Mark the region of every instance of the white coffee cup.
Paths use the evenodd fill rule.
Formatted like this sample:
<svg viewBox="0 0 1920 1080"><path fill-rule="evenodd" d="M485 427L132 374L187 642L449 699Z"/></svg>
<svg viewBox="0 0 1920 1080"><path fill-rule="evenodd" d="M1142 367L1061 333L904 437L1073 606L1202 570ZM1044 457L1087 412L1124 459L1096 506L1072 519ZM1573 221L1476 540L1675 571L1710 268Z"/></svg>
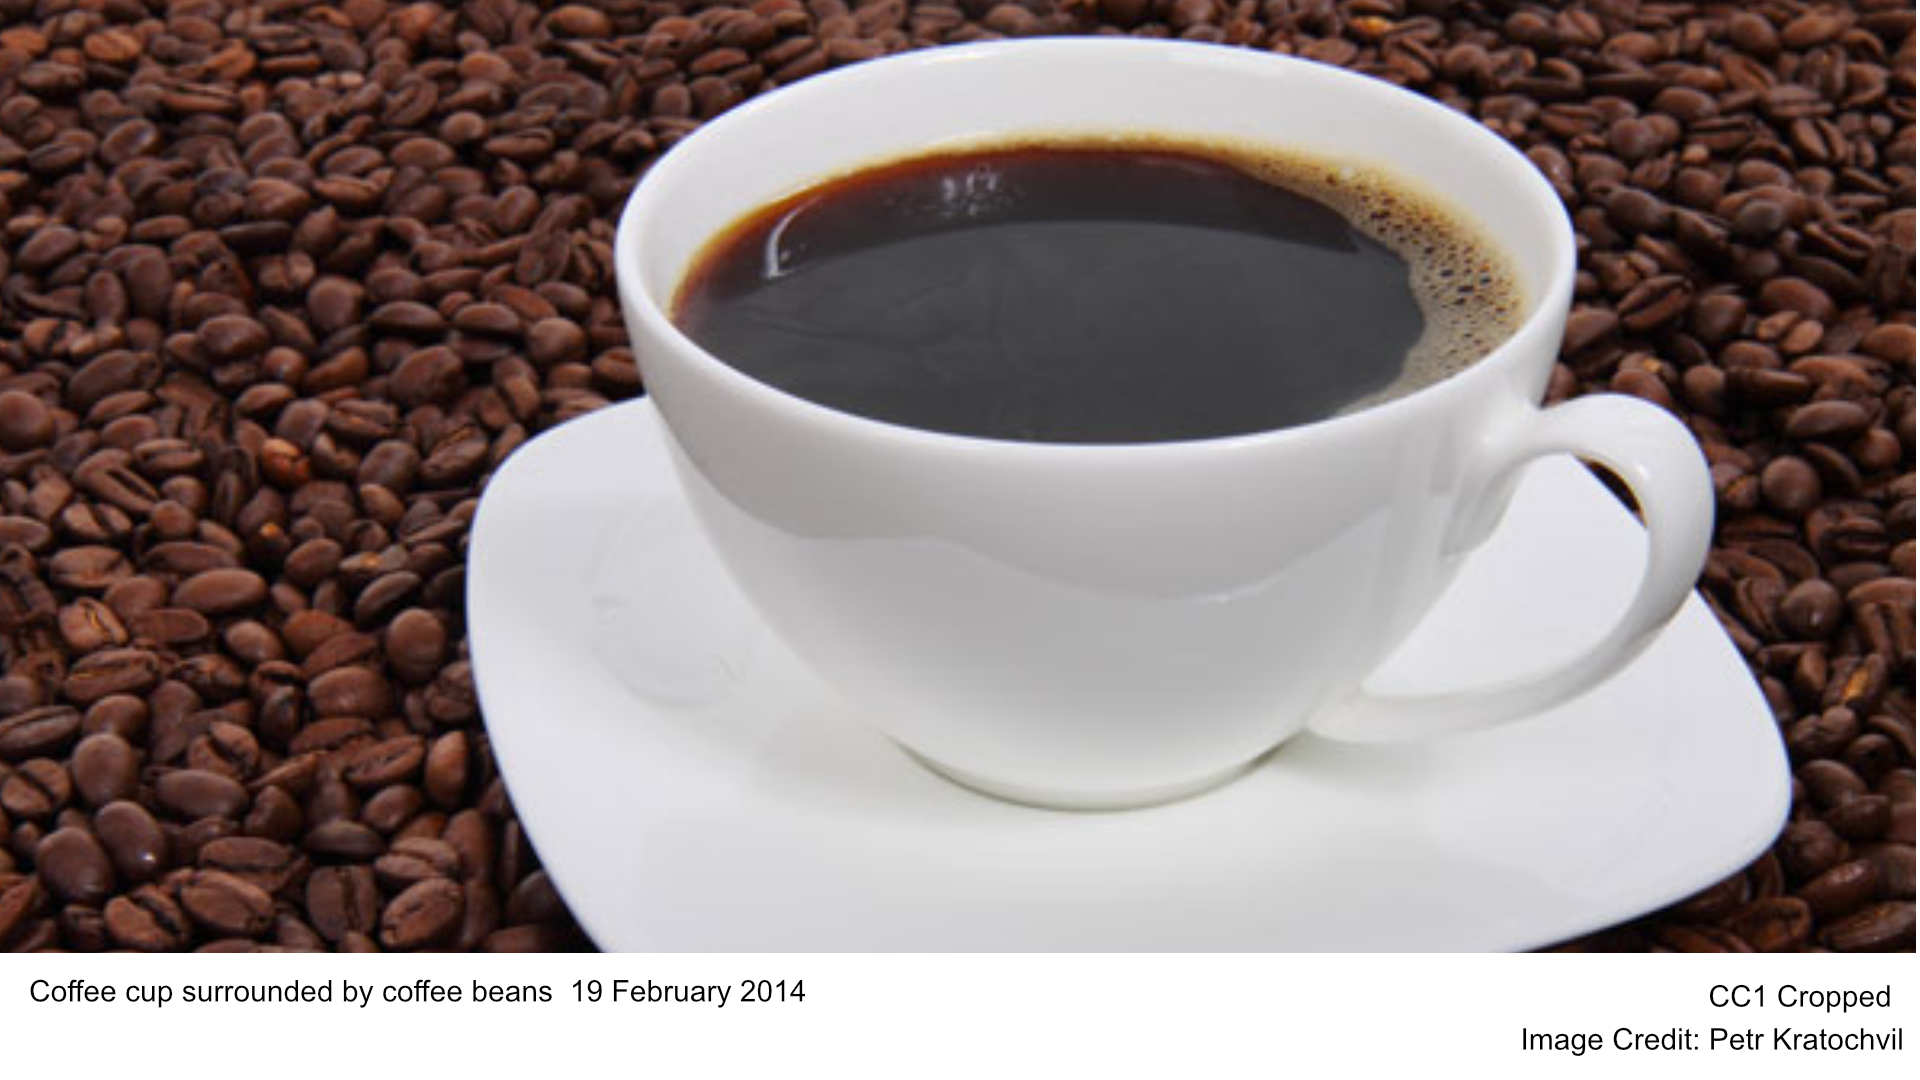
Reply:
<svg viewBox="0 0 1920 1080"><path fill-rule="evenodd" d="M1575 259L1571 226L1553 190L1522 155L1470 119L1387 83L1276 54L1184 43L1084 38L984 44L911 53L826 73L748 103L705 125L652 167L630 199L616 241L617 282L644 382L669 431L676 467L712 545L766 621L860 715L948 776L992 794L1043 805L1088 808L1147 804L1200 790L1230 777L1303 729L1349 740L1422 738L1505 723L1584 692L1631 661L1688 596L1711 539L1712 496L1705 465L1689 433L1661 409L1633 398L1600 395L1541 410L1571 296ZM1512 259L1526 295L1522 327L1473 367L1408 396L1332 420L1255 435L1171 443L1083 445L998 441L911 429L828 409L753 380L704 350L671 323L669 306L686 270L714 236L754 210L832 175L944 146L1044 133L1152 133L1267 144L1375 167L1415 181L1474 221ZM1410 633L1504 510L1519 465L1563 451L1604 463L1632 489L1650 532L1645 577L1617 623L1577 658L1482 689L1420 698L1367 696L1362 680Z"/></svg>

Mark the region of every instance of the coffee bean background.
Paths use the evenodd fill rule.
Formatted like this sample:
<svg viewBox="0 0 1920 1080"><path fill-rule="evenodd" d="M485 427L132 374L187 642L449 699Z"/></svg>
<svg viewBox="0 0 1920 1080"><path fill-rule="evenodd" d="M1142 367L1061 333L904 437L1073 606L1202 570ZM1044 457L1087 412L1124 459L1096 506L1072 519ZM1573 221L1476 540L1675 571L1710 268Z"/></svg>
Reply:
<svg viewBox="0 0 1920 1080"><path fill-rule="evenodd" d="M1914 944L1914 13L1903 1L1702 3L1389 0L586 0L574 3L263 0L0 0L0 947L15 949L555 949L587 946L542 869L498 776L475 700L461 610L467 533L484 480L515 447L547 427L643 391L615 306L610 247L621 200L650 162L706 119L782 83L903 49L1008 36L1089 32L1179 37L1295 54L1390 79L1473 115L1524 150L1565 199L1580 234L1578 295L1550 395L1629 392L1673 411L1694 430L1711 463L1720 519L1702 591L1760 680L1796 769L1792 820L1769 853L1696 897L1569 947L1666 950L1911 949Z"/></svg>

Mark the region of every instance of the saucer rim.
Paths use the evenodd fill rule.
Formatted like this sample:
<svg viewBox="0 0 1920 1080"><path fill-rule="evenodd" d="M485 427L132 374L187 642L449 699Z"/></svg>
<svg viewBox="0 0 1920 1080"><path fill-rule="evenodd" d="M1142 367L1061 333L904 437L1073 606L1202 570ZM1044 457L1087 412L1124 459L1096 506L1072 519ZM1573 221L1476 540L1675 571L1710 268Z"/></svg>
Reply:
<svg viewBox="0 0 1920 1080"><path fill-rule="evenodd" d="M1661 888L1662 900L1593 905L1542 920L1538 933L1475 946L1402 947L1383 951L1530 951L1551 946L1651 914L1741 869L1770 847L1790 812L1791 791L1784 746L1773 744L1778 767L1765 778L1751 778L1742 786L1755 790L1764 783L1768 790L1756 802L1772 806L1771 812L1743 814L1742 842L1723 844L1720 859L1702 860L1686 880ZM470 562L477 568L493 546L489 538L504 528L514 500L495 493L513 494L538 474L544 460L594 430L653 425L663 438L666 430L650 400L643 396L568 422L521 446L498 470L483 497L474 521ZM483 586L482 574L472 573L468 581L469 622L474 681L501 775L512 792L518 779L522 790L543 785L523 774L527 764L512 748L525 733L511 720L500 726L485 705L506 699L499 675L505 668L494 654L495 636L481 629L495 624L494 593ZM658 942L635 946L631 940L646 933L618 926L602 904L569 905L580 925L601 949L682 952L684 948ZM563 897L586 894L592 884L571 861L564 867L548 862L548 874ZM1751 698L1764 703L1745 663L1715 623L1719 647L1747 679ZM1231 948L1210 948L1196 951L1289 952L1329 951L1296 945L1252 944ZM522 823L536 843L546 832L547 813L519 811ZM1711 620L1703 601L1696 595L1686 603ZM1673 631L1670 625L1646 651L1653 654ZM922 951L964 951L953 947L920 947ZM781 946L775 951L807 951L805 947ZM1041 808L1023 808L1035 813L1064 812ZM767 951L705 948L698 951ZM1068 951L1108 951L1071 946ZM1343 951L1382 951L1361 946ZM515 728L503 743L498 734ZM843 951L884 951L870 948Z"/></svg>

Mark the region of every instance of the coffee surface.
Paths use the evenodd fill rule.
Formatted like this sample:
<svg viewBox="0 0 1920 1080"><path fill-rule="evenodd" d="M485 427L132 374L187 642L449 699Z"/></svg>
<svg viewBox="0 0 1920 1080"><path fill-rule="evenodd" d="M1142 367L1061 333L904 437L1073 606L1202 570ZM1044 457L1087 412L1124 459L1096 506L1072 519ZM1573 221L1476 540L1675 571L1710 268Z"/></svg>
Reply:
<svg viewBox="0 0 1920 1080"><path fill-rule="evenodd" d="M1156 442L1238 435L1299 425L1437 380L1509 333L1517 305L1503 261L1440 209L1357 171L1298 160L1157 143L1006 146L908 159L831 179L754 213L724 233L699 258L676 296L675 320L702 347L753 378L832 408L916 428L1007 440L1084 443Z"/></svg>

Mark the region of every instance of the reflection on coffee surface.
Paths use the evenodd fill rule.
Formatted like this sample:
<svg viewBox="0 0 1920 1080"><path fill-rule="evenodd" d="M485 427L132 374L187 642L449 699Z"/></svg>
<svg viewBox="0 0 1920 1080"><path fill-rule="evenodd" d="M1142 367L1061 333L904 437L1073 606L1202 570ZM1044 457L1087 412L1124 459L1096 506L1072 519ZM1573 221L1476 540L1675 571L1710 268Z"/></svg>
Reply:
<svg viewBox="0 0 1920 1080"><path fill-rule="evenodd" d="M721 234L698 258L675 298L675 321L702 347L749 376L834 409L917 428L1007 440L1080 443L1155 442L1247 434L1307 423L1429 385L1481 357L1516 327L1522 303L1507 260L1451 211L1405 185L1355 167L1239 147L1145 140L1002 145L889 162L829 180L756 211Z"/></svg>

